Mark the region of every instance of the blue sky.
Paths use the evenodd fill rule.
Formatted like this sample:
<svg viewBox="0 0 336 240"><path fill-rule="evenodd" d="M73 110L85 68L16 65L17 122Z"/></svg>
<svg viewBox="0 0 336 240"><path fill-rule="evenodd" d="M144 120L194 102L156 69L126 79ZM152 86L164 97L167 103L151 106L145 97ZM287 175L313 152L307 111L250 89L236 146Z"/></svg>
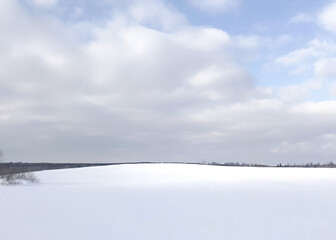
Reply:
<svg viewBox="0 0 336 240"><path fill-rule="evenodd" d="M0 64L0 143L8 161L75 161L117 162L122 161L158 161L229 162L234 161L273 164L303 162L325 162L333 160L336 153L336 69L336 3L332 1L300 1L212 0L204 1L126 0L74 1L52 0L1 0L0 5Z"/></svg>

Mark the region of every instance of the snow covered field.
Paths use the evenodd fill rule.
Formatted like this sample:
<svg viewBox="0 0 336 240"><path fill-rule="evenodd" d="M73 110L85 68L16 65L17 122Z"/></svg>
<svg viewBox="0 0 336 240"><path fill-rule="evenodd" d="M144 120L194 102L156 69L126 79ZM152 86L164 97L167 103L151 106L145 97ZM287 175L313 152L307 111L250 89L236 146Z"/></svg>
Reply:
<svg viewBox="0 0 336 240"><path fill-rule="evenodd" d="M142 164L140 165L122 165L37 172L40 183L36 184L16 186L0 186L0 239L23 240L132 240L327 240L336 240L336 169L239 168L175 164Z"/></svg>

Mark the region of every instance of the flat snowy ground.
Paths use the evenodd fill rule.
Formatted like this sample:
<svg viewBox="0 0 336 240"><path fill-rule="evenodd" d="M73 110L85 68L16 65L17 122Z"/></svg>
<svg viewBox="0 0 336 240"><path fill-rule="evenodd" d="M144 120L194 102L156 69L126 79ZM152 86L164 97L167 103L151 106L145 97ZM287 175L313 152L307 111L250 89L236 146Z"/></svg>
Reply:
<svg viewBox="0 0 336 240"><path fill-rule="evenodd" d="M36 176L40 179L40 183L20 186L0 186L0 239L9 240L128 240L260 240L336 240L336 169L238 168L175 164L142 164L140 165L123 165L37 172Z"/></svg>

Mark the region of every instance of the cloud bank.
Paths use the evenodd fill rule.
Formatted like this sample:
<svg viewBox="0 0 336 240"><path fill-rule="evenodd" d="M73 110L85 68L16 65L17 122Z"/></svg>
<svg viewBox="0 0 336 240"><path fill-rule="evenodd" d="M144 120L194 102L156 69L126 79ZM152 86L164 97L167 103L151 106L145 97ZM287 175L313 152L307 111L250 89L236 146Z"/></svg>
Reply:
<svg viewBox="0 0 336 240"><path fill-rule="evenodd" d="M98 11L106 13L102 19L89 18L88 7L76 4L66 7L62 1L23 1L3 0L0 4L1 53L0 60L0 141L7 160L18 161L84 162L157 161L227 162L231 161L264 163L269 164L333 160L336 152L336 110L336 100L315 101L309 98L315 91L335 86L329 78L335 75L333 68L334 52L326 54L324 49L334 46L333 42L316 39L308 43L307 47L274 58L273 65L280 68L302 65L313 66L313 76L300 84L289 84L283 87L270 87L260 86L248 66L272 40L250 35L232 35L221 29L208 26L195 26L190 23L187 16L177 8L163 1L131 1L122 3L106 1ZM225 7L228 1L214 1L208 3ZM330 90L331 97L336 90Z"/></svg>

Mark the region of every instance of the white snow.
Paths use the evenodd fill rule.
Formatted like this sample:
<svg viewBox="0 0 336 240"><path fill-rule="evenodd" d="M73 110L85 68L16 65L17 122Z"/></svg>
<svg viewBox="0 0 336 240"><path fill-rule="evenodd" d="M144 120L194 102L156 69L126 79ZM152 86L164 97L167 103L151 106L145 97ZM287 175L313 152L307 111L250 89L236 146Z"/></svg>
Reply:
<svg viewBox="0 0 336 240"><path fill-rule="evenodd" d="M155 240L330 240L336 239L336 169L256 168L244 168L173 164L141 164L137 165L118 165L112 166L37 172L36 176L40 179L40 183L20 186L0 186L0 239L23 240Z"/></svg>

